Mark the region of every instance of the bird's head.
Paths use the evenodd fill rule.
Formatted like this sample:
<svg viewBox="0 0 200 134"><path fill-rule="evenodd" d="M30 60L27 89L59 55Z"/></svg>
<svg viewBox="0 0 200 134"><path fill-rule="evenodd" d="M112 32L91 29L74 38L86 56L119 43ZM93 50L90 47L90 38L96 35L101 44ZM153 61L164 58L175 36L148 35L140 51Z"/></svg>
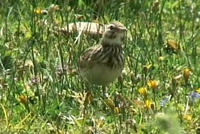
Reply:
<svg viewBox="0 0 200 134"><path fill-rule="evenodd" d="M102 45L120 45L122 44L125 37L126 33L127 30L125 26L119 22L113 22L108 25L107 26L105 31L103 35L102 41Z"/></svg>

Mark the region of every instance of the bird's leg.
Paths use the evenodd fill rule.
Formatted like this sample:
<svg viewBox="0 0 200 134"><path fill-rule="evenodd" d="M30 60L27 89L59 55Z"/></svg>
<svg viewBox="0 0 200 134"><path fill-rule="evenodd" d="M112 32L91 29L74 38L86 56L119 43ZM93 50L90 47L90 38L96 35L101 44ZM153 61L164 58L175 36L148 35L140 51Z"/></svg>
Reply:
<svg viewBox="0 0 200 134"><path fill-rule="evenodd" d="M106 86L102 86L103 96L103 98L107 98L108 95L106 91Z"/></svg>
<svg viewBox="0 0 200 134"><path fill-rule="evenodd" d="M106 93L106 87L104 86L102 86L103 96L104 97Z"/></svg>
<svg viewBox="0 0 200 134"><path fill-rule="evenodd" d="M88 112L89 108L88 110L88 104L89 106L92 100L92 85L88 83L86 84L84 84L84 93L87 93L85 94L86 96L85 97L83 111L83 115L84 115Z"/></svg>

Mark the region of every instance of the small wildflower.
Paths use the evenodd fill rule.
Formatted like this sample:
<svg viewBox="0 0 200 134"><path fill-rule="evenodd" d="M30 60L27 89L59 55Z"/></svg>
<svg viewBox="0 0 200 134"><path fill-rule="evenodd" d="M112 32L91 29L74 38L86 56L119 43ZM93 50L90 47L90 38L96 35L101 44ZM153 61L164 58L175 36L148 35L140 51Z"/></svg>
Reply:
<svg viewBox="0 0 200 134"><path fill-rule="evenodd" d="M115 107L115 105L113 101L109 98L106 100L106 104L112 109L116 108Z"/></svg>
<svg viewBox="0 0 200 134"><path fill-rule="evenodd" d="M151 80L147 82L147 84L150 88L155 89L158 87L159 83L157 80Z"/></svg>
<svg viewBox="0 0 200 134"><path fill-rule="evenodd" d="M102 128L105 123L105 118L106 117L102 116L97 120L97 126L100 128Z"/></svg>
<svg viewBox="0 0 200 134"><path fill-rule="evenodd" d="M192 120L192 116L188 114L185 114L183 118L187 121L190 122Z"/></svg>
<svg viewBox="0 0 200 134"><path fill-rule="evenodd" d="M195 90L197 91L196 92L200 94L200 88L199 88Z"/></svg>
<svg viewBox="0 0 200 134"><path fill-rule="evenodd" d="M164 56L160 56L159 59L159 61L164 61L165 57Z"/></svg>
<svg viewBox="0 0 200 134"><path fill-rule="evenodd" d="M34 12L35 14L40 15L42 14L42 10L39 8L37 9L35 9Z"/></svg>
<svg viewBox="0 0 200 134"><path fill-rule="evenodd" d="M38 78L34 77L33 77L31 81L31 82L33 85L37 85L40 81Z"/></svg>
<svg viewBox="0 0 200 134"><path fill-rule="evenodd" d="M152 64L146 64L145 66L144 64L144 69L147 70L149 70L152 66Z"/></svg>
<svg viewBox="0 0 200 134"><path fill-rule="evenodd" d="M143 87L142 87L138 89L139 94L145 96L147 95L147 88Z"/></svg>
<svg viewBox="0 0 200 134"><path fill-rule="evenodd" d="M191 74L191 70L187 68L183 70L183 76L185 80L188 80Z"/></svg>
<svg viewBox="0 0 200 134"><path fill-rule="evenodd" d="M190 96L193 102L194 101L197 99L200 99L200 94L195 92L192 92Z"/></svg>
<svg viewBox="0 0 200 134"><path fill-rule="evenodd" d="M148 100L145 101L145 106L147 109L151 109L153 104L152 101Z"/></svg>
<svg viewBox="0 0 200 134"><path fill-rule="evenodd" d="M48 11L47 10L43 10L39 8L38 8L34 10L34 13L37 15L44 15L48 14Z"/></svg>
<svg viewBox="0 0 200 134"><path fill-rule="evenodd" d="M23 104L26 104L28 100L27 96L23 95L21 95L18 97L19 101Z"/></svg>
<svg viewBox="0 0 200 134"><path fill-rule="evenodd" d="M171 95L166 97L161 101L160 106L162 107L168 102L170 101L171 97Z"/></svg>
<svg viewBox="0 0 200 134"><path fill-rule="evenodd" d="M179 45L176 41L172 40L168 40L167 43L167 47L175 51L179 50L180 46Z"/></svg>
<svg viewBox="0 0 200 134"><path fill-rule="evenodd" d="M119 113L119 107L115 107L114 110L114 112L117 116Z"/></svg>

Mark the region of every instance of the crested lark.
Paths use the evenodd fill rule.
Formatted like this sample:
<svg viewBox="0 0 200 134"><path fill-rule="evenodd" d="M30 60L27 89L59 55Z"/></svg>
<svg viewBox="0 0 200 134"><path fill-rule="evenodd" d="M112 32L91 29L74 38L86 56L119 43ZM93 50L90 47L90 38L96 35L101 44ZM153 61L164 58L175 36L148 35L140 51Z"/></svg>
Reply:
<svg viewBox="0 0 200 134"><path fill-rule="evenodd" d="M112 82L121 75L122 70L124 66L124 56L122 46L124 37L125 37L127 31L124 25L119 22L112 22L107 26L100 43L99 45L94 46L87 49L83 53L80 58L79 67L80 73L83 78L84 79L90 83L94 84L99 85L105 86Z"/></svg>

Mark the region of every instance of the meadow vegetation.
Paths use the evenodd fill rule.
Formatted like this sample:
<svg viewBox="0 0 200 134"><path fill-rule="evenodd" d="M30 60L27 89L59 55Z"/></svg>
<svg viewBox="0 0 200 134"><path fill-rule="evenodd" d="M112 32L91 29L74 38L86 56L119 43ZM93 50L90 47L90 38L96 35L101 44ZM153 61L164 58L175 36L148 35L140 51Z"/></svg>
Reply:
<svg viewBox="0 0 200 134"><path fill-rule="evenodd" d="M146 134L200 134L200 128L200 33L200 2L197 0L160 0L156 1L152 0L74 0L4 0L0 2L0 133L39 133L78 134L82 133L87 134L95 133L104 134L127 134L131 133ZM79 33L72 33L68 34L57 31L56 27L64 27L73 22L94 22L106 24L114 20L120 21L127 27L128 31L124 48L126 59L126 63L121 77L107 88L108 98L102 97L102 92L101 87L95 86L87 86L78 74L78 63L80 54L87 48L98 43L101 37L97 36L91 36L86 34L82 34L75 43Z"/></svg>

